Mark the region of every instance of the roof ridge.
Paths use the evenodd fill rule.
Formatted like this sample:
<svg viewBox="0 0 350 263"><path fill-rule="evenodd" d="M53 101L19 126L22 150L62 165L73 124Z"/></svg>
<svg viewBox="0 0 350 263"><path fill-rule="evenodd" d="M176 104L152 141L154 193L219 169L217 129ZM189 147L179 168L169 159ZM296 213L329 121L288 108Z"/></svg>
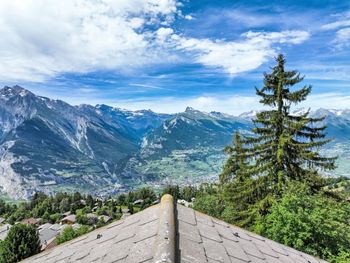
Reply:
<svg viewBox="0 0 350 263"><path fill-rule="evenodd" d="M161 199L160 207L159 222L157 237L155 243L155 247L153 263L158 263L165 262L168 263L175 263L175 249L176 243L175 225L174 200L172 196L166 193Z"/></svg>

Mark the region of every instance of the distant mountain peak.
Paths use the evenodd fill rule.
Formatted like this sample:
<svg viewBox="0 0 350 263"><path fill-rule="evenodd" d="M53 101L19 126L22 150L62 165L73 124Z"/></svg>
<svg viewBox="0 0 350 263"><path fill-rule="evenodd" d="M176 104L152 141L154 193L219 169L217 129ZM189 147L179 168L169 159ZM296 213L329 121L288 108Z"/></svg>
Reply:
<svg viewBox="0 0 350 263"><path fill-rule="evenodd" d="M192 107L187 106L185 110L185 112L192 112L196 110Z"/></svg>
<svg viewBox="0 0 350 263"><path fill-rule="evenodd" d="M10 86L6 86L1 89L0 88L0 93L1 95L10 96L18 96L18 95L23 97L29 95L30 95L34 96L35 95L28 90L21 87L21 86L16 85L11 87Z"/></svg>

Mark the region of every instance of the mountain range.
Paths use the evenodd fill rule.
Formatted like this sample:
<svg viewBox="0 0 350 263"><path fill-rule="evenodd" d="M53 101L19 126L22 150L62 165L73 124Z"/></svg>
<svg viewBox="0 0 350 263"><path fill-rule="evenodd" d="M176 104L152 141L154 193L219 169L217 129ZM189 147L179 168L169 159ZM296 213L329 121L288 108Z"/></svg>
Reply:
<svg viewBox="0 0 350 263"><path fill-rule="evenodd" d="M223 153L222 148L231 142L232 134L236 129L247 134L252 126L252 119L257 112L244 113L237 117L218 112L202 112L189 107L183 112L175 114L160 114L149 110L131 111L104 105L86 105L72 106L60 100L54 100L37 95L19 86L0 88L0 193L14 199L28 199L36 190L48 193L77 190L102 195L125 191L144 185L160 186L167 183L190 184L216 180L218 174L226 157ZM350 155L349 139L350 125L350 110L333 110L319 109L312 112L312 116L326 116L325 122L328 126L327 133L336 140L326 149L326 153L339 155L339 167L333 175L347 175L347 160Z"/></svg>

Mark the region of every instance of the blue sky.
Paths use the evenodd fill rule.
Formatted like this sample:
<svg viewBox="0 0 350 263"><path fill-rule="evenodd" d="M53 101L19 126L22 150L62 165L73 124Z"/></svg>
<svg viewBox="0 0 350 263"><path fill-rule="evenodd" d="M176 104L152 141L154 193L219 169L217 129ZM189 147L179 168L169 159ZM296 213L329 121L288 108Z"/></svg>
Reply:
<svg viewBox="0 0 350 263"><path fill-rule="evenodd" d="M279 53L285 54L288 68L297 69L306 76L304 84L313 84L313 93L302 106L333 108L350 108L350 1L268 1L148 0L57 0L1 0L0 5L0 81L2 85L21 85L40 95L64 100L72 104L105 104L130 109L151 109L158 112L179 112L189 106L206 111L216 110L233 114L260 108L254 93L254 86L260 86L263 72L274 64L274 57Z"/></svg>

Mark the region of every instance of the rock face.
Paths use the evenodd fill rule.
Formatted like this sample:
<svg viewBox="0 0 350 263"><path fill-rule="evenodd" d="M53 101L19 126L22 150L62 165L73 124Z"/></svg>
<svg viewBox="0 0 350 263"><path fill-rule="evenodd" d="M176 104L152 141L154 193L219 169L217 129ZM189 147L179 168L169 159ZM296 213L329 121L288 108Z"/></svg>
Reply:
<svg viewBox="0 0 350 263"><path fill-rule="evenodd" d="M50 99L38 96L18 86L6 87L0 90L0 183L1 191L15 198L26 198L37 190L49 192L74 188L90 191L102 187L120 183L121 179L119 175L125 161L138 151L141 139L147 131L159 125L169 115L156 114L150 111L142 111L132 112L101 105L94 107L88 105L72 106L62 101Z"/></svg>
<svg viewBox="0 0 350 263"><path fill-rule="evenodd" d="M232 134L236 129L247 134L252 125L252 119L256 113L252 112L236 117L217 112L204 113L188 107L185 112L172 115L155 113L149 110L131 111L110 107L106 105L86 105L72 106L62 101L38 96L19 86L0 88L0 194L5 194L13 198L27 198L39 190L48 193L77 190L97 194L108 194L149 182L156 183L169 178L174 179L176 183L191 183L216 178L225 157L222 152L223 147L231 142ZM349 141L350 127L350 110L339 111L319 109L311 114L315 116L326 116L325 122L329 127L329 135L342 145L341 149ZM350 154L346 147L344 153Z"/></svg>

